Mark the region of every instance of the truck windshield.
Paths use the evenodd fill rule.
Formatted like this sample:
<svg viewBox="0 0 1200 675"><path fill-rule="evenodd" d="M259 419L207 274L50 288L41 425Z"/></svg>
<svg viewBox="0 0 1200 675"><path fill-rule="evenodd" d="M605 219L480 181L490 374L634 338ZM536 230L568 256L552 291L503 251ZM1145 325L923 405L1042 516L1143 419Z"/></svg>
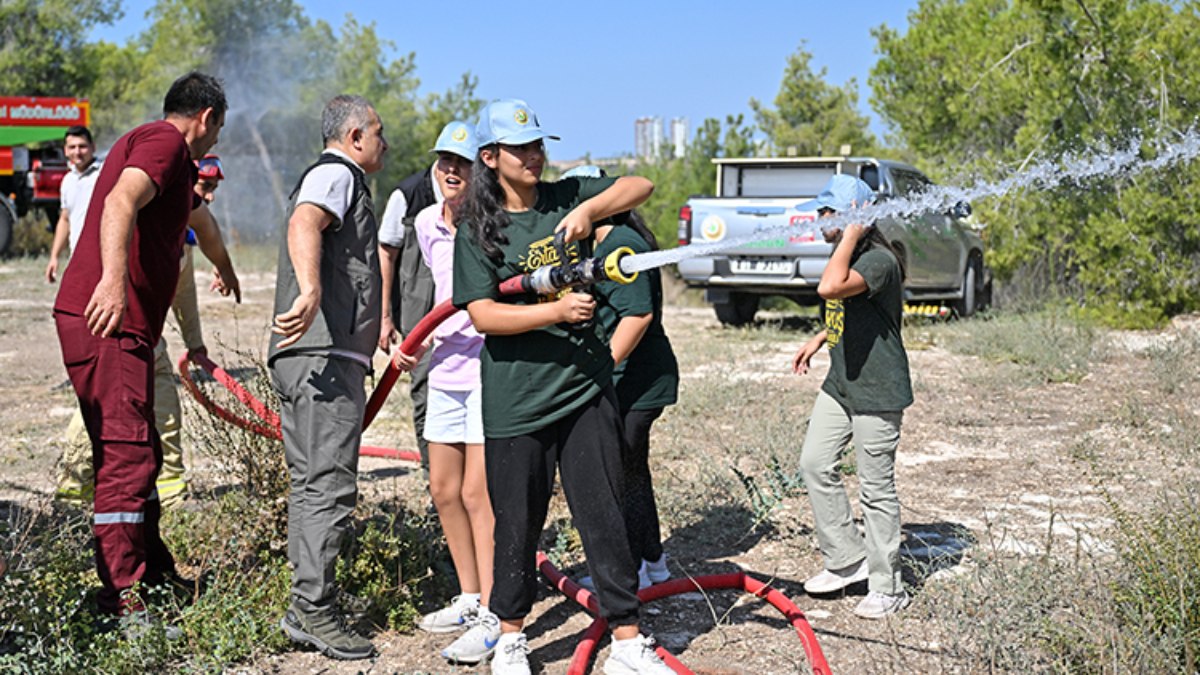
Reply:
<svg viewBox="0 0 1200 675"><path fill-rule="evenodd" d="M820 166L784 166L763 164L765 165L723 166L722 197L796 197L817 195L836 169L834 165Z"/></svg>

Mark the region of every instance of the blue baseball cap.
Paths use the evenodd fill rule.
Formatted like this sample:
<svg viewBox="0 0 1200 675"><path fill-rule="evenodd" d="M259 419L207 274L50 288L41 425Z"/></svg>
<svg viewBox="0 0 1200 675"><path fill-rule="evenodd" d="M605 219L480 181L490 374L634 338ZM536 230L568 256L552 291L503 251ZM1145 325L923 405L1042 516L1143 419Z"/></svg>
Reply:
<svg viewBox="0 0 1200 675"><path fill-rule="evenodd" d="M525 101L517 99L501 99L490 103L481 111L476 130L476 139L480 147L498 143L506 145L521 145L546 138L560 140L558 136L551 135L541 128L536 115Z"/></svg>
<svg viewBox="0 0 1200 675"><path fill-rule="evenodd" d="M601 178L606 176L605 171L598 166L585 164L571 168L561 175L560 179L575 177Z"/></svg>
<svg viewBox="0 0 1200 675"><path fill-rule="evenodd" d="M467 123L455 120L449 123L443 128L437 139L433 152L447 152L455 154L474 162L478 147L476 143L474 129Z"/></svg>
<svg viewBox="0 0 1200 675"><path fill-rule="evenodd" d="M876 197L874 190L866 183L857 177L844 174L834 174L816 198L796 205L796 211L818 211L825 208L838 212L846 211L856 206L861 207L874 201Z"/></svg>

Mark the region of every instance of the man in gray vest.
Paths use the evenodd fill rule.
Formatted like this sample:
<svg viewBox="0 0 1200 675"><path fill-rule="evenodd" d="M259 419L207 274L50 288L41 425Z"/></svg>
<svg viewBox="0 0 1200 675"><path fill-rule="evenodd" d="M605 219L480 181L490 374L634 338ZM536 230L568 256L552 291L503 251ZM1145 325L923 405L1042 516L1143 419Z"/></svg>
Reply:
<svg viewBox="0 0 1200 675"><path fill-rule="evenodd" d="M325 152L306 170L292 196L294 204L280 252L271 343L268 358L273 385L281 401L282 432L291 481L288 515L288 556L293 569L291 603L280 624L293 641L313 645L329 657L340 659L368 658L375 653L371 642L346 625L336 605L335 562L357 499L357 468L365 403L364 380L380 335L381 291L375 214L365 176L380 170L387 147L380 118L369 102L360 96L339 95L326 104L321 121Z"/></svg>

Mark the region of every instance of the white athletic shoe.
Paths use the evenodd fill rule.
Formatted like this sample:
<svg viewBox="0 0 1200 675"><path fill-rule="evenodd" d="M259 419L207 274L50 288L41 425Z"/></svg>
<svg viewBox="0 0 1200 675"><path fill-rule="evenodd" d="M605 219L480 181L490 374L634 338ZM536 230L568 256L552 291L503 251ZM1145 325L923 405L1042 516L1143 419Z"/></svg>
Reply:
<svg viewBox="0 0 1200 675"><path fill-rule="evenodd" d="M882 619L903 609L911 602L907 593L902 591L899 595L890 595L871 591L855 608L854 613L860 617L868 619Z"/></svg>
<svg viewBox="0 0 1200 675"><path fill-rule="evenodd" d="M663 553L659 560L655 561L643 560L639 569L639 590L654 584L662 583L670 579L671 575L667 565L667 554Z"/></svg>
<svg viewBox="0 0 1200 675"><path fill-rule="evenodd" d="M805 581L804 586L806 593L813 595L827 594L837 592L853 584L867 579L869 575L867 561L864 559L859 562L838 570L824 570Z"/></svg>
<svg viewBox="0 0 1200 675"><path fill-rule="evenodd" d="M495 648L494 657L491 664L491 675L531 675L530 665L528 659L528 649L525 633L503 633L499 638Z"/></svg>
<svg viewBox="0 0 1200 675"><path fill-rule="evenodd" d="M500 622L497 616L486 608L480 607L475 615L468 620L469 626L467 631L441 652L442 656L453 663L476 664L488 658L494 651L501 635Z"/></svg>
<svg viewBox="0 0 1200 675"><path fill-rule="evenodd" d="M479 606L479 600L459 594L452 599L449 605L437 611L424 615L418 624L419 629L434 633L446 633L466 629L468 625L468 620L478 612Z"/></svg>
<svg viewBox="0 0 1200 675"><path fill-rule="evenodd" d="M652 637L640 635L630 640L613 640L610 655L606 661L603 670L606 675L673 675L674 671L662 661L656 652L657 645Z"/></svg>

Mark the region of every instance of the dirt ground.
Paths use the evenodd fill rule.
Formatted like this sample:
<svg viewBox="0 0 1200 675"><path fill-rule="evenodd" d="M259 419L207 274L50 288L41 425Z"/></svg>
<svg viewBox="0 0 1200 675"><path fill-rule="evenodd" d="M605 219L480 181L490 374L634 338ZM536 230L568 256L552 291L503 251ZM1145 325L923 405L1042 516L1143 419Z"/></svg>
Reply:
<svg viewBox="0 0 1200 675"><path fill-rule="evenodd" d="M1043 550L1104 549L1107 521L1098 484L1117 496L1155 484L1161 468L1171 464L1166 441L1172 432L1142 408L1158 396L1147 355L1157 345L1194 333L1186 320L1160 332L1108 335L1089 374L1076 383L1035 383L1022 376L1021 367L957 354L945 344L953 335L936 327L915 329L908 338L917 401L906 416L896 472L904 508L905 554L916 593L912 608L891 620L872 623L855 618L851 610L866 588L833 600L807 597L801 582L821 567L804 494L770 479L764 468L776 459L786 472L794 470L804 422L829 360L822 354L815 359L815 372L800 378L789 373L792 353L813 331L809 320L767 315L751 330L722 330L709 309L671 306L665 320L684 374L679 401L655 427L653 463L673 575L696 575L742 569L782 590L807 614L834 673L959 672L965 667L941 652L945 628L923 599L922 588L970 567L975 552L984 549L1019 555ZM55 287L42 280L43 258L0 261L0 491L0 501L25 501L51 494L63 433L74 403L61 361L50 313ZM808 673L807 661L795 632L775 609L747 595L725 591L681 595L645 607L645 626L697 673ZM487 668L453 668L435 655L454 637L386 632L375 637L381 655L372 661L342 665L306 651L267 656L237 671L277 673L483 673ZM202 293L201 306L206 335L215 356L233 349L263 353L274 285L272 272L243 272L243 304ZM563 673L589 617L549 588L540 596L527 629L536 672ZM363 458L360 477L365 495L395 495L419 505L423 495L419 469L387 460ZM367 432L367 443L413 447L403 408L396 404ZM770 503L761 509L733 469L759 477L757 495ZM190 456L193 481L205 481L205 457ZM183 353L177 332L167 332L172 355ZM599 673L608 649L606 641L592 670ZM184 425L220 422L188 418ZM1196 415L1190 402L1179 413Z"/></svg>

